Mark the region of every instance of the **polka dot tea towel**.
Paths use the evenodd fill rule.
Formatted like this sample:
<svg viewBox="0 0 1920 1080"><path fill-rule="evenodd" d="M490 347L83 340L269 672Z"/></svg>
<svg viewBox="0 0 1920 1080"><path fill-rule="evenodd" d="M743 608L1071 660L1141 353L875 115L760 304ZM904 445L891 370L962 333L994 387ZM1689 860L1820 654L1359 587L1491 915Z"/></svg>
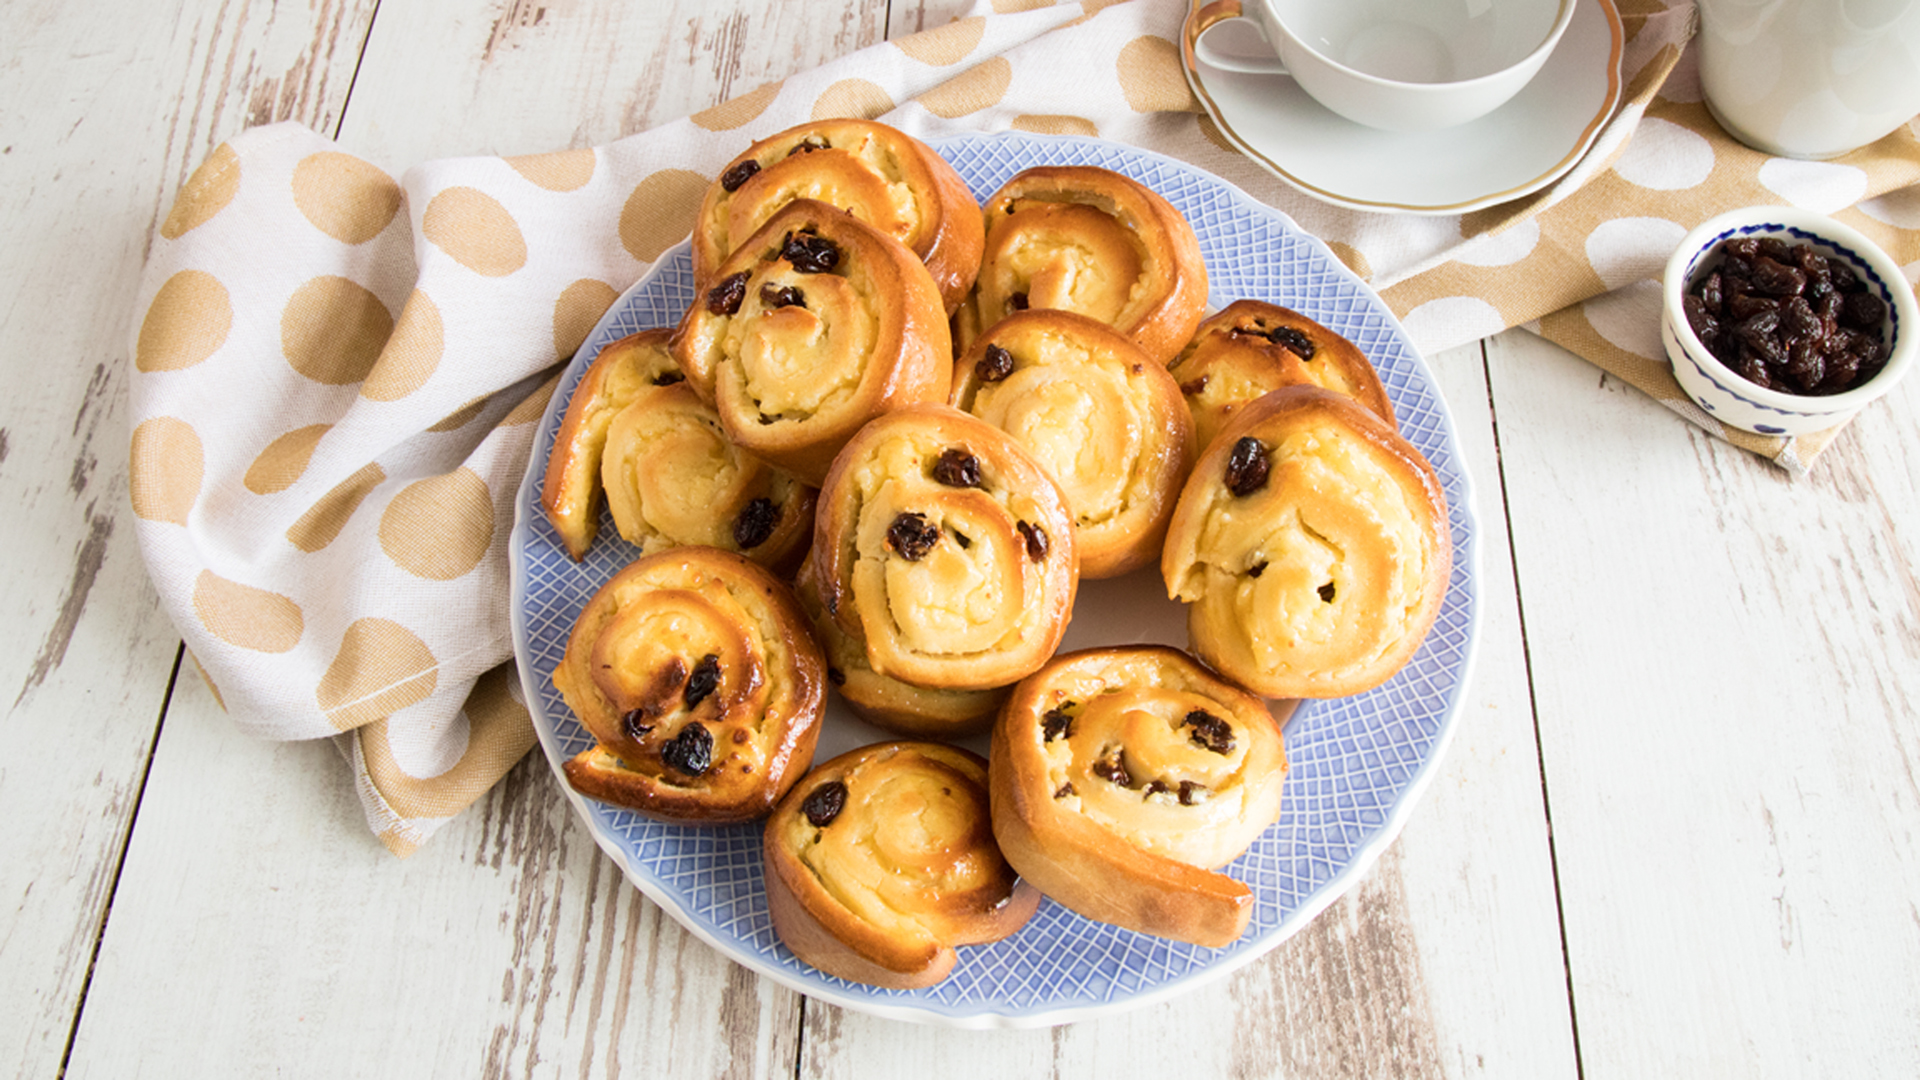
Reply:
<svg viewBox="0 0 1920 1080"><path fill-rule="evenodd" d="M1625 103L1585 160L1557 185L1528 199L1452 219L1337 210L1290 189L1229 147L1201 112L1181 69L1176 43L1191 0L984 0L955 21L857 53L612 144L529 157L430 161L395 177L296 125L257 127L220 146L190 178L155 240L140 292L133 381L132 494L143 551L162 600L222 703L243 729L272 739L335 737L349 762L373 832L403 855L481 794L534 743L511 660L506 545L512 502L554 374L613 300L690 227L698 200L717 170L749 143L811 117L875 117L922 136L1005 129L1098 136L1189 159L1287 212L1379 288L1424 350L1442 349L1512 325L1528 325L1686 413L1658 351L1650 284L1680 232L1722 208L1780 200L1838 213L1914 266L1920 255L1920 143L1906 130L1834 164L1768 160L1729 141L1703 113L1688 51L1692 5L1620 0ZM1804 468L1823 440L1771 443L1720 432L1792 468Z"/></svg>

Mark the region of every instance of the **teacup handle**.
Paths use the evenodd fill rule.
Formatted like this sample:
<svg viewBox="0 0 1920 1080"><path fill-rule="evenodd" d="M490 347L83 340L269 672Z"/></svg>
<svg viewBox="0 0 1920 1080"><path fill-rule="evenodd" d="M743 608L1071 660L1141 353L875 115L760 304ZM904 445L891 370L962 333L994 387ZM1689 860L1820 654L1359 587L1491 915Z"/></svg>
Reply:
<svg viewBox="0 0 1920 1080"><path fill-rule="evenodd" d="M1287 70L1276 55L1259 22L1249 17L1237 16L1213 23L1195 37L1193 42L1195 54L1199 60L1217 69L1234 72L1258 74L1287 74Z"/></svg>

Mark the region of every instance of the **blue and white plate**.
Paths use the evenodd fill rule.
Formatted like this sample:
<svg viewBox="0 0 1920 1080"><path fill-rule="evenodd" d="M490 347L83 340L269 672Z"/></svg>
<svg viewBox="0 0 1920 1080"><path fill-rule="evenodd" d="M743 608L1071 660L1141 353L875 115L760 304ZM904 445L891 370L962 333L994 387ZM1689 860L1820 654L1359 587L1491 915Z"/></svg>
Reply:
<svg viewBox="0 0 1920 1080"><path fill-rule="evenodd" d="M1208 267L1212 307L1254 297L1297 309L1353 340L1378 368L1404 433L1433 463L1445 488L1455 549L1449 592L1432 631L1412 662L1382 687L1351 698L1303 703L1288 722L1285 742L1291 766L1282 818L1225 871L1248 884L1257 898L1250 928L1236 944L1217 950L1162 940L1089 921L1049 901L1015 936L996 944L964 948L949 980L916 992L882 990L829 977L794 958L776 939L763 892L759 825L701 828L661 823L568 793L596 840L649 898L730 959L813 998L891 1018L969 1027L1030 1027L1072 1021L1161 1000L1225 975L1268 952L1354 884L1396 834L1439 763L1461 707L1477 638L1477 531L1471 489L1446 407L1424 362L1379 297L1292 220L1202 170L1162 156L1093 139L1007 134L953 138L933 143L983 200L1018 170L1042 164L1095 165L1127 174L1165 195L1194 225ZM604 519L598 541L583 564L572 563L538 506L538 495L560 419L584 369L605 345L637 330L676 323L694 296L689 251L685 243L671 250L610 309L576 356L545 414L518 500L512 539L513 633L523 684L542 748L555 769L592 742L550 681L578 611L599 586L637 555ZM1157 641L1185 645L1184 618L1149 571L1083 587L1065 647ZM881 736L830 701L818 760Z"/></svg>

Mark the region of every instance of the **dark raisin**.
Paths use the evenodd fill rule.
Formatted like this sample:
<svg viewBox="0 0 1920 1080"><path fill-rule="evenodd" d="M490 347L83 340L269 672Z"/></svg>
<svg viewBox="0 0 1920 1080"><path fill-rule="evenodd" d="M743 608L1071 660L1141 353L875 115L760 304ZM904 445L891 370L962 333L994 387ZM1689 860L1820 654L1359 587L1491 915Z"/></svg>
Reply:
<svg viewBox="0 0 1920 1080"><path fill-rule="evenodd" d="M781 507L767 497L759 497L750 501L734 520L732 532L736 545L744 551L757 547L771 538L782 515Z"/></svg>
<svg viewBox="0 0 1920 1080"><path fill-rule="evenodd" d="M688 724L671 740L661 746L661 757L668 766L688 776L700 776L712 766L713 739L705 726L697 722Z"/></svg>
<svg viewBox="0 0 1920 1080"><path fill-rule="evenodd" d="M1027 292L1017 292L1009 295L1007 305L1009 311L1023 311L1029 309L1029 298Z"/></svg>
<svg viewBox="0 0 1920 1080"><path fill-rule="evenodd" d="M989 344L980 360L976 363L975 372L979 380L984 383L996 383L1008 377L1014 369L1014 360L1009 351L999 345Z"/></svg>
<svg viewBox="0 0 1920 1080"><path fill-rule="evenodd" d="M1164 782L1158 779L1149 782L1143 790L1143 798L1147 798L1157 794L1165 793L1172 789Z"/></svg>
<svg viewBox="0 0 1920 1080"><path fill-rule="evenodd" d="M1247 573L1249 577L1257 578L1261 576L1269 564L1267 561L1263 560L1247 568Z"/></svg>
<svg viewBox="0 0 1920 1080"><path fill-rule="evenodd" d="M684 382L685 378L684 374L677 370L668 370L657 375L653 381L655 386L667 386Z"/></svg>
<svg viewBox="0 0 1920 1080"><path fill-rule="evenodd" d="M726 277L709 291L706 300L706 308L709 313L715 315L732 315L737 313L746 293L746 286L749 274L746 270Z"/></svg>
<svg viewBox="0 0 1920 1080"><path fill-rule="evenodd" d="M1337 594L1335 586L1332 582L1328 582L1317 588L1317 594L1323 602L1331 603Z"/></svg>
<svg viewBox="0 0 1920 1080"><path fill-rule="evenodd" d="M727 193L733 193L761 170L759 164L750 158L734 165L720 175L720 184Z"/></svg>
<svg viewBox="0 0 1920 1080"><path fill-rule="evenodd" d="M1303 360L1312 360L1317 352L1312 341L1302 332L1296 328L1288 326L1282 326L1271 331L1269 336L1272 341L1293 352Z"/></svg>
<svg viewBox="0 0 1920 1080"><path fill-rule="evenodd" d="M1697 296L1689 294L1683 300L1683 311L1692 330L1704 343L1718 334L1720 324L1704 300Z"/></svg>
<svg viewBox="0 0 1920 1080"><path fill-rule="evenodd" d="M790 263L795 270L802 273L821 273L830 271L836 267L840 258L840 251L837 245L829 239L805 231L788 234L783 241L780 257Z"/></svg>
<svg viewBox="0 0 1920 1080"><path fill-rule="evenodd" d="M1755 261L1753 280L1754 286L1758 291L1772 296L1783 297L1798 295L1805 287L1806 279L1805 274L1770 257L1763 256Z"/></svg>
<svg viewBox="0 0 1920 1080"><path fill-rule="evenodd" d="M1851 293L1863 289L1867 286L1859 277L1851 264L1840 260L1829 260L1830 277L1834 288L1841 293Z"/></svg>
<svg viewBox="0 0 1920 1080"><path fill-rule="evenodd" d="M1071 781L1063 783L1054 794L1054 798L1060 799L1077 794L1077 790L1074 786Z"/></svg>
<svg viewBox="0 0 1920 1080"><path fill-rule="evenodd" d="M815 828L824 828L833 822L844 808L848 792L844 783L837 779L821 785L809 793L802 802L801 811Z"/></svg>
<svg viewBox="0 0 1920 1080"><path fill-rule="evenodd" d="M1073 720L1066 710L1066 705L1049 711L1042 716L1043 742L1050 742L1060 738L1071 738L1072 732Z"/></svg>
<svg viewBox="0 0 1920 1080"><path fill-rule="evenodd" d="M1233 446L1226 465L1225 483L1229 491L1236 496L1244 497L1260 490L1266 485L1269 475L1268 449L1259 439L1251 437L1241 437Z"/></svg>
<svg viewBox="0 0 1920 1080"><path fill-rule="evenodd" d="M763 284L758 297L763 308L775 309L791 306L806 307L805 296L798 287L777 285L770 282Z"/></svg>
<svg viewBox="0 0 1920 1080"><path fill-rule="evenodd" d="M958 488L975 488L981 485L980 464L976 456L962 448L954 447L943 451L932 467L932 478L946 486Z"/></svg>
<svg viewBox="0 0 1920 1080"><path fill-rule="evenodd" d="M787 156L790 157L796 154L807 153L830 148L830 143L824 138L810 135L789 150Z"/></svg>
<svg viewBox="0 0 1920 1080"><path fill-rule="evenodd" d="M718 685L720 673L720 667L718 655L710 653L703 656L697 663L687 681L683 694L683 699L687 709L692 710L714 692Z"/></svg>
<svg viewBox="0 0 1920 1080"><path fill-rule="evenodd" d="M1203 710L1192 710L1183 718L1183 725L1192 729L1188 738L1194 744L1217 754L1226 754L1234 748L1235 742L1232 726L1224 720Z"/></svg>
<svg viewBox="0 0 1920 1080"><path fill-rule="evenodd" d="M917 513L900 513L889 526L886 536L889 546L902 557L910 561L918 561L926 556L939 540L941 530Z"/></svg>
<svg viewBox="0 0 1920 1080"><path fill-rule="evenodd" d="M1736 291L1730 293L1726 307L1726 314L1734 320L1745 320L1761 314L1777 313L1781 305L1779 300L1746 292Z"/></svg>
<svg viewBox="0 0 1920 1080"><path fill-rule="evenodd" d="M837 667L829 666L826 670L826 674L829 682L836 686L843 686L846 681L846 675Z"/></svg>
<svg viewBox="0 0 1920 1080"><path fill-rule="evenodd" d="M1203 786L1190 781L1182 780L1178 789L1178 800L1182 806L1192 806L1196 801L1196 793L1201 793L1208 790Z"/></svg>
<svg viewBox="0 0 1920 1080"><path fill-rule="evenodd" d="M1886 315L1887 305L1877 296L1865 290L1846 295L1839 312L1839 321L1842 325L1861 330L1876 330Z"/></svg>
<svg viewBox="0 0 1920 1080"><path fill-rule="evenodd" d="M1016 523L1016 528L1024 541L1027 553L1031 561L1039 562L1045 560L1050 547L1048 536L1042 527L1022 521Z"/></svg>
<svg viewBox="0 0 1920 1080"><path fill-rule="evenodd" d="M1717 271L1708 275L1697 287L1698 297L1717 315L1724 307L1723 276Z"/></svg>
<svg viewBox="0 0 1920 1080"><path fill-rule="evenodd" d="M653 729L654 724L647 722L654 718L654 711L646 708L637 708L627 711L622 718L622 726L628 737L637 741Z"/></svg>
<svg viewBox="0 0 1920 1080"><path fill-rule="evenodd" d="M1097 759L1091 768L1092 773L1098 777L1123 788L1132 788L1132 779L1125 766L1119 750L1113 750L1108 756Z"/></svg>
<svg viewBox="0 0 1920 1080"><path fill-rule="evenodd" d="M1194 396L1204 392L1210 377L1204 374L1179 385L1182 393L1187 396Z"/></svg>

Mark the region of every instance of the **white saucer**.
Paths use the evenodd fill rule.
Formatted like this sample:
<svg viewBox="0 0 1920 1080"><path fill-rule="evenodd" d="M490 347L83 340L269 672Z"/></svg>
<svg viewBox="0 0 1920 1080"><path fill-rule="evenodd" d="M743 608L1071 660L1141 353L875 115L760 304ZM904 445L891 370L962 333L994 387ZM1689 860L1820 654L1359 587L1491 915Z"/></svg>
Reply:
<svg viewBox="0 0 1920 1080"><path fill-rule="evenodd" d="M1238 6L1229 1L1196 6L1182 33L1182 60L1190 86L1227 140L1282 180L1325 202L1360 210L1439 215L1460 214L1529 194L1560 178L1584 155L1621 99L1622 24L1612 0L1580 0L1565 35L1538 75L1506 105L1471 123L1440 131L1397 133L1365 127L1330 112L1283 75L1242 74L1218 69L1195 60L1193 41L1199 32Z"/></svg>

